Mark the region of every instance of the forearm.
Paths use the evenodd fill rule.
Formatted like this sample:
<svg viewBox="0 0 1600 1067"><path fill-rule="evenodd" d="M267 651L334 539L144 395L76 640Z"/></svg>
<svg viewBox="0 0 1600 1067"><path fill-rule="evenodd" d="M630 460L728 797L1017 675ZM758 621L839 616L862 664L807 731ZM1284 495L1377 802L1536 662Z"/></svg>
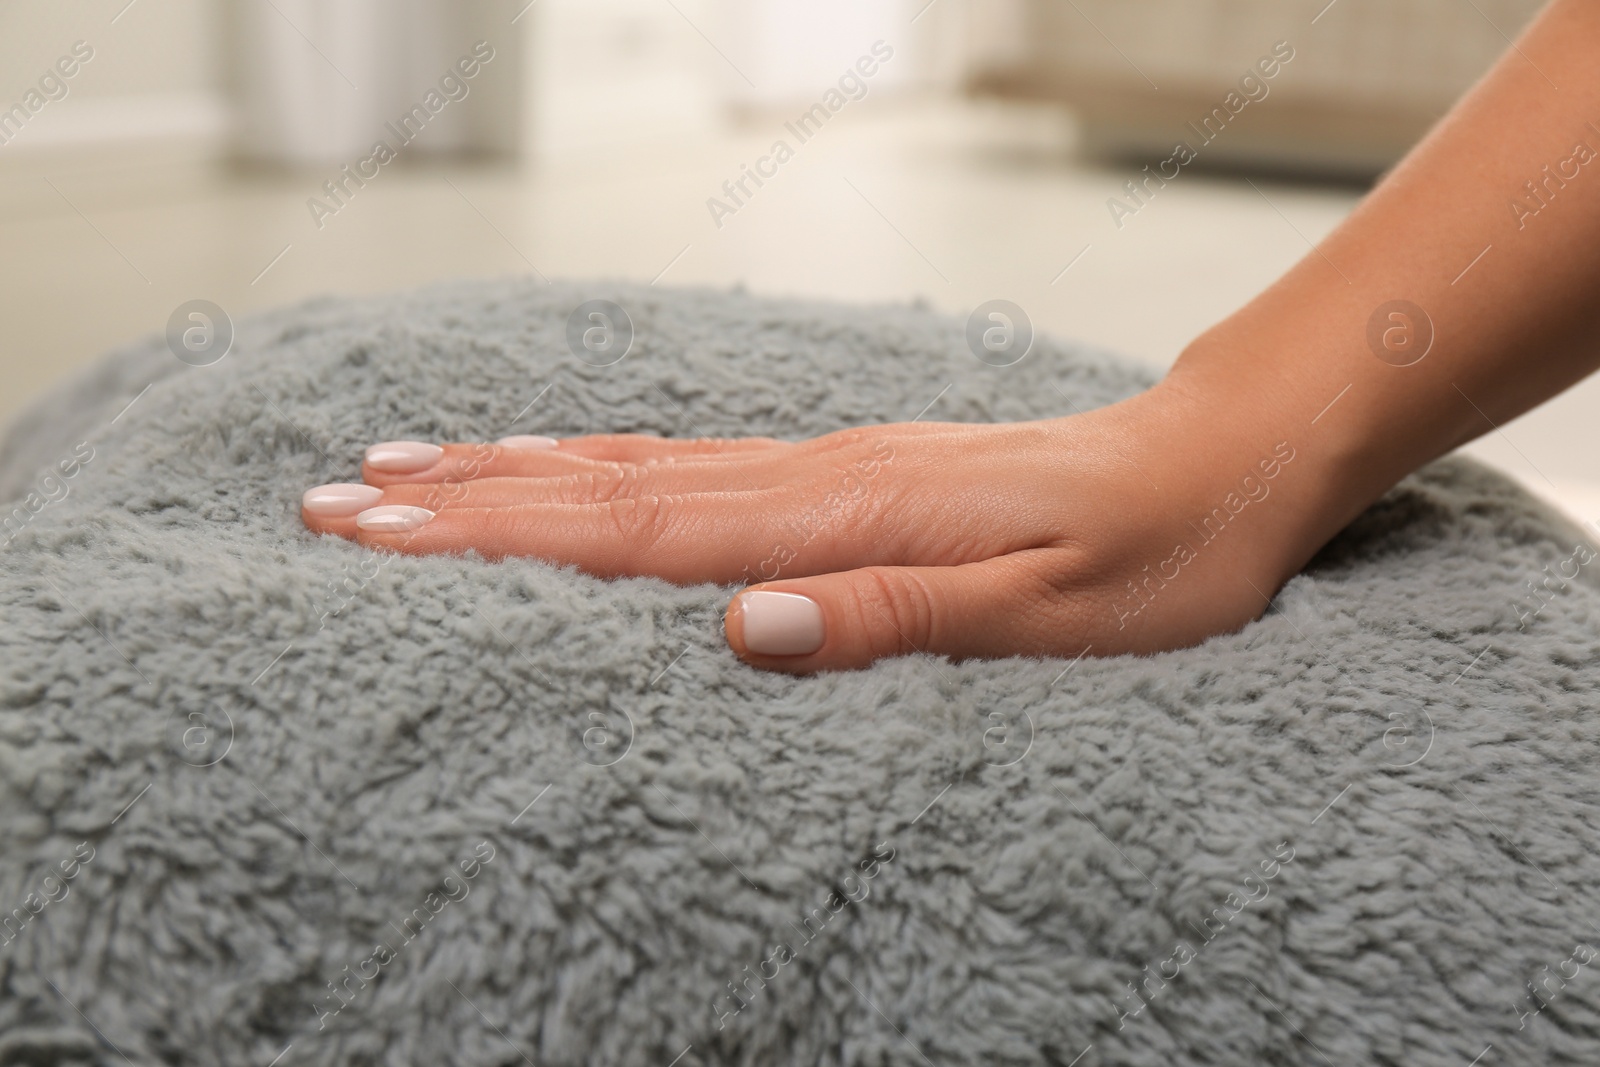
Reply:
<svg viewBox="0 0 1600 1067"><path fill-rule="evenodd" d="M1176 364L1167 384L1203 403L1223 403L1224 434L1245 438L1286 437L1306 456L1301 486L1321 542L1409 471L1500 425L1574 383L1600 364L1600 78L1600 3L1560 0L1548 8L1490 73L1327 239L1261 296L1195 341ZM1409 344L1421 344L1431 326L1431 347L1420 361L1405 366L1405 319L1378 322L1376 351L1368 327L1378 309L1403 299L1424 311ZM1390 327L1397 352L1384 347L1382 335Z"/></svg>

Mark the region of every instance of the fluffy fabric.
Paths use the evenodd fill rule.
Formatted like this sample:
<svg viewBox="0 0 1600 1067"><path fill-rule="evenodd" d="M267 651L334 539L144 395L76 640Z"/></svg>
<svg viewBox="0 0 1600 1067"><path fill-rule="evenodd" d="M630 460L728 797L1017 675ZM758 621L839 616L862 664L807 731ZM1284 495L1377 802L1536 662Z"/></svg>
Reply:
<svg viewBox="0 0 1600 1067"><path fill-rule="evenodd" d="M963 663L910 656L860 672L797 680L739 664L719 633L729 589L596 579L530 561L383 558L303 530L296 511L302 488L356 476L362 447L380 439L482 440L513 432L805 435L918 415L975 422L1058 415L1133 393L1147 378L1117 359L1044 339L1016 366L989 367L967 352L961 324L917 308L860 309L771 302L739 294L516 283L450 285L395 298L316 302L242 323L232 354L213 367L186 367L156 342L122 353L15 425L3 474L9 543L0 556L0 1063L627 1065L1200 1064L1594 1064L1600 1055L1600 932L1595 916L1600 601L1585 535L1486 470L1451 460L1411 477L1340 536L1255 624L1187 651L1145 658ZM575 359L565 343L569 311L596 296L627 307L637 335L625 360L602 368Z"/></svg>

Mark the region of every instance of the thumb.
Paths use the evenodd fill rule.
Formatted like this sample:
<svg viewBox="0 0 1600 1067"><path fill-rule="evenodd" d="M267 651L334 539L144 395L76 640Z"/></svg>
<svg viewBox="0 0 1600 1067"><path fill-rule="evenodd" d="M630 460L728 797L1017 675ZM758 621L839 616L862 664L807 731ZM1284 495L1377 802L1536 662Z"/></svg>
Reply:
<svg viewBox="0 0 1600 1067"><path fill-rule="evenodd" d="M754 585L734 597L724 621L729 646L745 661L761 668L799 674L864 667L880 658L922 652L960 658L1060 652L1081 642L1051 622L1062 622L1066 613L1051 609L1050 585L1040 580L1035 550L957 566L929 567L874 567Z"/></svg>

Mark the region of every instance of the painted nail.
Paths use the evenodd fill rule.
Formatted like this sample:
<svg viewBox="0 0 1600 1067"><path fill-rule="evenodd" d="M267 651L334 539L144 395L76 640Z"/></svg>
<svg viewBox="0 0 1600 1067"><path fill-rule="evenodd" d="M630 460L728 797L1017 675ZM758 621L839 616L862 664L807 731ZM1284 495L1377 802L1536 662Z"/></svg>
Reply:
<svg viewBox="0 0 1600 1067"><path fill-rule="evenodd" d="M434 518L435 513L424 508L408 505L385 505L364 510L355 517L358 528L376 532L405 532L418 529Z"/></svg>
<svg viewBox="0 0 1600 1067"><path fill-rule="evenodd" d="M543 450L554 449L560 444L557 439L545 436L535 435L513 435L498 439L495 443L501 446L514 449Z"/></svg>
<svg viewBox="0 0 1600 1067"><path fill-rule="evenodd" d="M366 450L365 461L372 468L385 473L408 474L421 472L435 465L443 455L443 450L440 446L429 443L410 441L395 441L373 445Z"/></svg>
<svg viewBox="0 0 1600 1067"><path fill-rule="evenodd" d="M739 598L743 611L743 633L745 645L750 652L765 655L788 656L814 653L822 646L825 636L824 618L820 606L810 598L797 594L772 591L753 591L740 594Z"/></svg>
<svg viewBox="0 0 1600 1067"><path fill-rule="evenodd" d="M302 507L307 514L325 518L342 518L351 516L376 505L382 496L382 489L362 484L334 483L315 487L306 491L302 498Z"/></svg>

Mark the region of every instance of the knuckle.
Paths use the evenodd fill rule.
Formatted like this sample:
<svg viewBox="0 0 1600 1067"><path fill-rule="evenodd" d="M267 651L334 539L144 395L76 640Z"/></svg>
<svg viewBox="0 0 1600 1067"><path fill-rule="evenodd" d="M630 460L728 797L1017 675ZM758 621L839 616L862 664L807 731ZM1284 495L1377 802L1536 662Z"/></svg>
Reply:
<svg viewBox="0 0 1600 1067"><path fill-rule="evenodd" d="M923 650L930 642L934 624L931 592L917 577L905 571L892 568L870 567L861 571L862 579L856 586L856 598L862 632L867 633L875 655L901 654Z"/></svg>
<svg viewBox="0 0 1600 1067"><path fill-rule="evenodd" d="M836 448L845 449L859 448L869 443L870 438L882 435L882 427L847 427L847 428L832 432L819 439Z"/></svg>
<svg viewBox="0 0 1600 1067"><path fill-rule="evenodd" d="M606 503L643 495L647 483L646 468L637 464L625 463L609 470L578 475L577 482L578 489L595 502Z"/></svg>
<svg viewBox="0 0 1600 1067"><path fill-rule="evenodd" d="M826 462L801 484L782 487L790 490L791 498L788 503L813 526L823 527L839 535L858 535L876 528L895 508L899 495L892 491L887 479L875 479L841 458L838 462Z"/></svg>
<svg viewBox="0 0 1600 1067"><path fill-rule="evenodd" d="M618 557L626 570L634 570L642 560L648 558L666 535L669 508L666 498L645 495L634 497L619 497L605 503L606 513L618 546Z"/></svg>
<svg viewBox="0 0 1600 1067"><path fill-rule="evenodd" d="M830 497L833 502L828 509L840 533L864 545L872 546L872 557L882 563L910 564L916 552L915 545L928 526L930 517L927 506L914 500L907 488L886 478L870 481L847 477Z"/></svg>

